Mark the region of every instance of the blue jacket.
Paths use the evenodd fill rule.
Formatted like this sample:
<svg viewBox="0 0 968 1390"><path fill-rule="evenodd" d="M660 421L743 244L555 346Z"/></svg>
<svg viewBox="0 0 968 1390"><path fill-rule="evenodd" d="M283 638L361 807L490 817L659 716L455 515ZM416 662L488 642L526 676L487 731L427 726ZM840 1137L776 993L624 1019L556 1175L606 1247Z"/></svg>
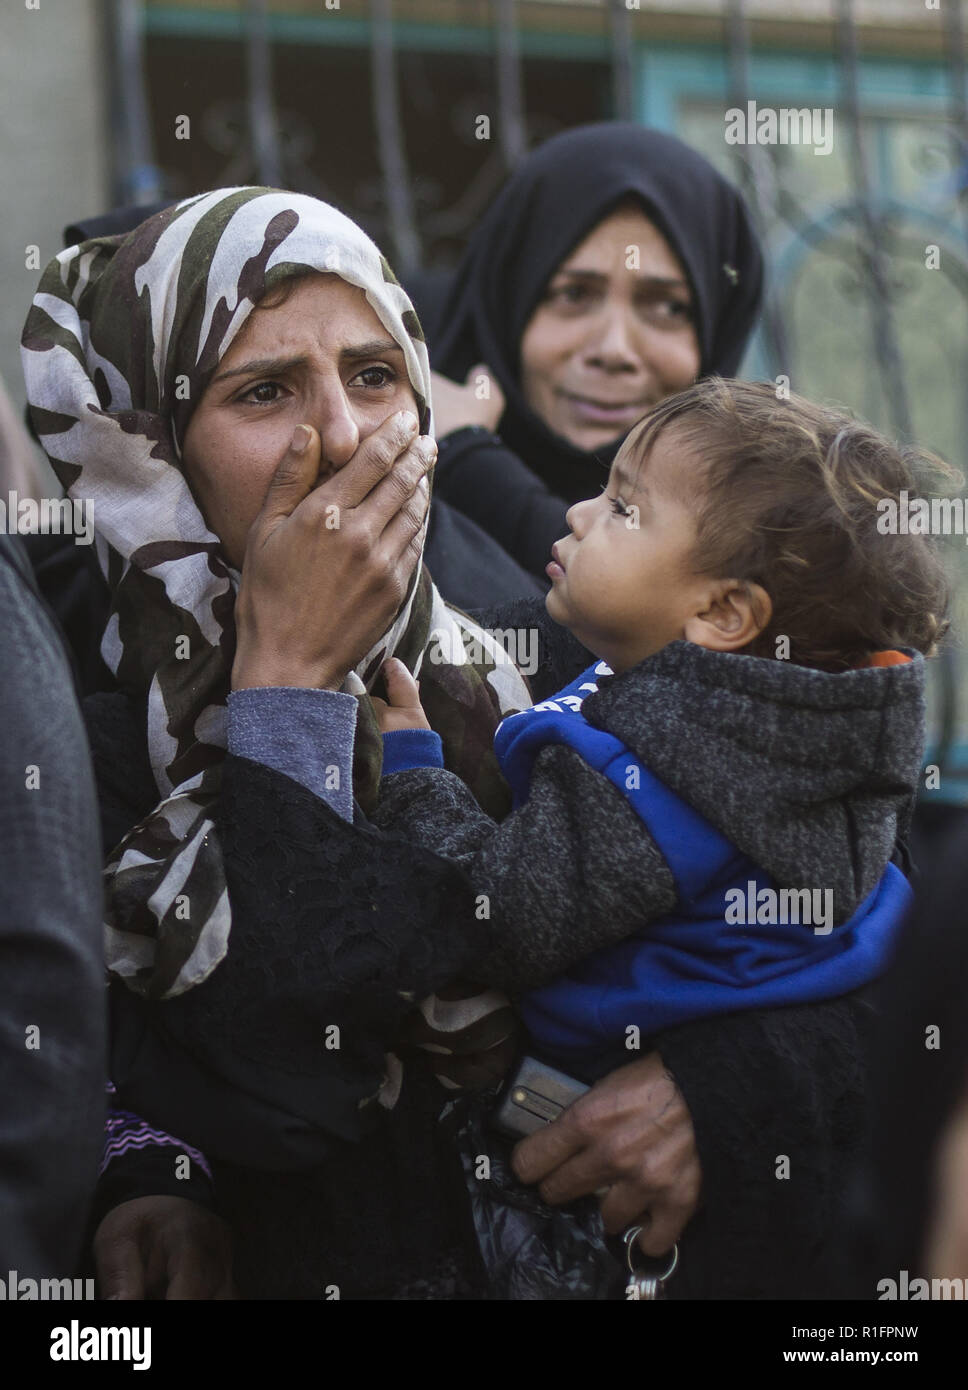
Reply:
<svg viewBox="0 0 968 1390"><path fill-rule="evenodd" d="M554 743L567 745L623 792L663 854L679 892L676 910L621 942L598 951L549 984L526 994L520 1002L521 1012L540 1049L566 1062L623 1045L634 1047L659 1030L703 1016L834 998L870 982L885 969L913 895L905 876L889 862L877 884L848 920L834 926L830 920L805 922L778 896L775 882L723 834L650 771L618 737L587 722L582 713L583 700L598 689L597 678L611 673L606 663L593 665L552 699L505 720L496 733L495 748L518 807L527 799L533 762L542 748ZM809 901L814 910L824 902L822 884L802 884L802 888L819 890ZM803 898L792 900L805 918Z"/></svg>

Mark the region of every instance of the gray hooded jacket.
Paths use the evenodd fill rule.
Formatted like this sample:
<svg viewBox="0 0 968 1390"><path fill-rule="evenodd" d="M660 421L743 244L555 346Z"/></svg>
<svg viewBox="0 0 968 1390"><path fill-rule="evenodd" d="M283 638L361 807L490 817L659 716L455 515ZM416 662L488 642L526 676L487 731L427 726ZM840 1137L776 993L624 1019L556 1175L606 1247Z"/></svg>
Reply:
<svg viewBox="0 0 968 1390"><path fill-rule="evenodd" d="M715 652L677 640L630 670L600 679L599 690L585 699L581 713L589 723L618 737L663 781L769 874L779 888L818 885L832 890L834 924L847 920L876 885L911 815L924 744L924 658L910 651L905 664L829 674L774 660ZM498 826L483 814L463 782L441 769L411 769L384 777L375 821L462 865L479 893L487 894L502 945L487 962L487 982L518 992L546 980L553 961L560 970L671 911L676 897L672 874L650 834L621 792L570 748L551 744L535 759L528 801Z"/></svg>

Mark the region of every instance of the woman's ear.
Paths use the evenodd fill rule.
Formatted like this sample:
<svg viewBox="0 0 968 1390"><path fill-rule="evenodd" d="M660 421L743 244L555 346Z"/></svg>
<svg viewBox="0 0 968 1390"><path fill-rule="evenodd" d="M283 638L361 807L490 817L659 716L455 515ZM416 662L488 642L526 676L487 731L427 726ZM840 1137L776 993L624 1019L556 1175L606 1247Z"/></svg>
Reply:
<svg viewBox="0 0 968 1390"><path fill-rule="evenodd" d="M718 582L711 594L707 605L686 622L683 634L685 639L711 650L736 651L745 648L766 628L772 618L772 603L766 590L758 583L730 580Z"/></svg>

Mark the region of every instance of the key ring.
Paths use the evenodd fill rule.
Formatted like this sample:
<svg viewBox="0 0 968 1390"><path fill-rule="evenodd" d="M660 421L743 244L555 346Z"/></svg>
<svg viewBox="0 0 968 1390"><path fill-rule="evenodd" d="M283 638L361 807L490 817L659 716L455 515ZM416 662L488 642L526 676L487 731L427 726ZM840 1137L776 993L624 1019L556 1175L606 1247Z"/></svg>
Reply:
<svg viewBox="0 0 968 1390"><path fill-rule="evenodd" d="M634 1242L643 1229L642 1224L627 1228L622 1238L626 1248L626 1257L629 1274L626 1296L640 1301L654 1301L662 1296L665 1284L678 1266L678 1243L673 1246L671 1258L667 1269L661 1275L647 1275L638 1273L633 1263L633 1250Z"/></svg>
<svg viewBox="0 0 968 1390"><path fill-rule="evenodd" d="M633 1244L644 1228L641 1224L627 1229L623 1235L622 1240L626 1247L627 1264L630 1275L636 1273L633 1263ZM664 1282L671 1277L678 1265L678 1244L673 1245L671 1261L668 1268L660 1275L656 1276L660 1282Z"/></svg>

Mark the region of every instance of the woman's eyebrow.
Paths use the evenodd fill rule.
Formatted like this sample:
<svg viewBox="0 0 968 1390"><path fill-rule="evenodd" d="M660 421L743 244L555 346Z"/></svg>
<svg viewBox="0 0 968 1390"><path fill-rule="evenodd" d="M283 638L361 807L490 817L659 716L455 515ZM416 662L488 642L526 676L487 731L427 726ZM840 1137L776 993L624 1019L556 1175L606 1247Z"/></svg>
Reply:
<svg viewBox="0 0 968 1390"><path fill-rule="evenodd" d="M296 357L255 359L238 367L221 372L213 380L213 384L222 380L239 376L252 375L276 375L307 365L309 358L304 355ZM344 362L352 362L404 351L395 341L390 339L381 339L340 349L340 359Z"/></svg>
<svg viewBox="0 0 968 1390"><path fill-rule="evenodd" d="M640 284L671 289L676 288L690 291L690 286L687 280L679 277L668 277L645 275L638 276Z"/></svg>
<svg viewBox="0 0 968 1390"><path fill-rule="evenodd" d="M293 368L305 365L308 360L305 356L290 358L276 358L256 359L240 366L222 372L213 379L213 384L222 380L233 377L253 374L276 375Z"/></svg>
<svg viewBox="0 0 968 1390"><path fill-rule="evenodd" d="M402 353L403 349L395 340L389 339L371 341L355 346L343 348L340 353L341 360L348 361L355 361L379 356L383 356L393 352Z"/></svg>

